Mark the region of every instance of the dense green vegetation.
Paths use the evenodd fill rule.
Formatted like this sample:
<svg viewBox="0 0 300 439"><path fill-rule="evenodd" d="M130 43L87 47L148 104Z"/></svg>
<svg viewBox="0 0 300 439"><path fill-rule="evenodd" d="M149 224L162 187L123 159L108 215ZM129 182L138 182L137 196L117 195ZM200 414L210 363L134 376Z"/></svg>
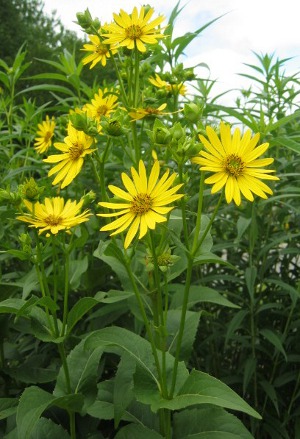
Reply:
<svg viewBox="0 0 300 439"><path fill-rule="evenodd" d="M0 263L0 439L102 439L106 438L183 439L296 439L300 437L300 347L299 336L300 148L299 75L289 76L284 72L288 59L277 59L275 54L256 54L256 64L248 65L246 75L252 83L248 91L241 90L234 106L221 105L214 93L214 82L197 77L196 70L181 63L181 56L188 45L211 23L178 38L171 36L182 7L178 3L168 18L168 28L145 52L123 47L106 59L108 65L83 66L82 41L65 29L57 18L43 16L41 0L14 0L0 4ZM224 187L212 194L208 179L214 171L200 171L197 161L211 140L216 158L221 152L235 168L232 175L243 175L246 165L247 129L257 138L257 148L268 142L268 151L251 166L273 170L279 180L264 180L270 191L259 185L260 172L250 185L254 198L244 189L240 203L229 199ZM126 192L141 196L132 199L129 214L155 210L154 186L161 179L174 179L168 186L160 185L161 199L156 211L166 219L165 223L150 211L145 235L133 234L128 245L128 227L111 237L111 203L119 203ZM57 198L79 202L86 217L82 223L70 211L61 218ZM97 21L84 12L77 18L87 34L103 38ZM234 155L227 151L224 126L229 126L233 135ZM52 169L66 158L67 166L53 173ZM46 199L56 200L52 212ZM147 189L143 175L144 165L147 173ZM170 199L171 212L164 210ZM75 223L64 226L70 217ZM37 218L39 227L30 227ZM266 157L275 161L267 166ZM174 199L175 192L184 196Z"/></svg>

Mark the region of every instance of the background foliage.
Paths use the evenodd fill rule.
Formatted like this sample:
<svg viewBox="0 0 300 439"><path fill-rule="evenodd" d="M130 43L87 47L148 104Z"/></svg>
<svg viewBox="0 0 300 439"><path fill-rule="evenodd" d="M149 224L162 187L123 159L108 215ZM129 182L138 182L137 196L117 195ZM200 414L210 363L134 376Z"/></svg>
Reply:
<svg viewBox="0 0 300 439"><path fill-rule="evenodd" d="M114 84L115 78L108 68L104 80L101 66L93 74L81 65L79 50L82 44L73 33L66 31L55 17L45 17L42 12L42 2L14 0L0 4L0 80L1 84L0 107L0 201L1 274L0 289L0 436L6 439L69 438L68 412L76 413L77 438L161 438L154 409L166 409L168 404L157 400L153 383L153 360L146 340L138 335L144 334L141 316L120 261L122 257L117 246L99 236L99 219L95 217L75 233L70 254L70 284L72 291L69 299L68 334L65 341L68 367L71 371L71 394L66 388L64 373L57 347L61 343L46 332L46 309L55 305L43 302L37 276L32 264L36 238L24 236L28 229L15 219L20 203L19 187L27 178L34 177L44 189L46 197L53 192L46 169L32 147L38 123L47 115L55 114L58 121L58 136L62 139L69 110L88 102L102 84ZM189 135L195 126L198 134L208 124L217 125L220 119L241 124L261 134L261 140L269 142L279 180L272 198L243 204L240 208L223 204L205 243L205 249L230 264L210 262L195 268L188 308L187 335L184 339L180 370L182 383L191 371L186 386L195 387L201 378L220 394L220 381L209 381L213 376L228 385L263 417L258 421L246 407L236 416L236 405L223 402L212 407L210 399L196 407L180 406L179 398L172 401L174 438L236 439L254 437L258 439L292 439L300 437L300 331L299 298L300 150L299 75L286 76L284 69L287 59L279 60L272 54L257 54L257 64L248 66L247 77L252 81L250 90L242 90L234 106L226 108L213 94L214 82L191 76L193 95L185 99L183 104L195 103L199 111L195 121L190 121L182 111L175 116ZM170 42L169 52L158 48L143 65L142 75L154 70L156 65L163 67L172 59L172 75L178 80L189 73L178 61L187 44L204 30L206 25L199 32ZM175 264L170 273L171 291L169 368L171 368L172 340L177 323L185 279L183 271ZM67 190L68 196L81 196L82 186L99 193L99 188L91 174L91 165L87 164L79 182L75 181ZM64 282L63 272L55 274L48 245L43 243L47 279L52 290ZM115 148L112 160L107 164L106 183L113 183L124 166L124 154ZM204 199L205 211L210 216L217 200L207 188ZM142 279L146 272L140 262L142 255L138 253L132 260L138 278ZM198 186L199 172L191 169L187 187ZM188 201L188 215L195 210L197 191ZM180 11L177 6L169 19L171 29ZM175 216L169 227L176 233L180 232ZM144 131L142 138L143 148L150 142ZM211 426L218 426L221 431L208 433ZM194 429L200 424L205 436ZM59 247L57 256L63 260L64 255ZM11 29L21 30L12 36ZM120 145L120 140L114 139L114 145ZM139 385L146 382L147 391Z"/></svg>

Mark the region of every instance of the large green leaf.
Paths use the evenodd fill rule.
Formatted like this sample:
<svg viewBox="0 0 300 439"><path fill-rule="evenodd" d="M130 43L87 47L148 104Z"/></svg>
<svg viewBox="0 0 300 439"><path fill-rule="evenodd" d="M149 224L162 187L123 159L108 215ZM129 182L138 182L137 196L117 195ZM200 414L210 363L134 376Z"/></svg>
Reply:
<svg viewBox="0 0 300 439"><path fill-rule="evenodd" d="M133 393L133 377L136 367L135 359L127 353L122 355L115 378L114 393L113 392L114 402L114 410L115 428L117 428L119 423L122 418L123 414L134 396Z"/></svg>
<svg viewBox="0 0 300 439"><path fill-rule="evenodd" d="M173 421L174 431L173 435L174 439L251 439L253 437L245 427L240 420L233 415L227 412L222 408L208 405L199 408L189 409L176 413L174 415Z"/></svg>
<svg viewBox="0 0 300 439"><path fill-rule="evenodd" d="M253 409L237 394L225 384L217 379L203 372L193 370L176 396L171 400L162 400L153 405L153 409L157 410L161 408L167 408L171 410L179 410L193 405L204 404L210 404L226 408L243 412L259 419L262 417Z"/></svg>
<svg viewBox="0 0 300 439"><path fill-rule="evenodd" d="M0 398L0 420L8 417L15 413L16 413L17 409L18 401L16 398Z"/></svg>
<svg viewBox="0 0 300 439"><path fill-rule="evenodd" d="M205 286L199 285L192 285L190 288L188 303L189 307L190 307L199 303L212 303L217 304L223 306L234 308L239 308L239 306L230 301L225 297L215 290L211 288ZM179 284L170 284L170 290L175 292L172 296L171 307L176 309L182 307L185 285Z"/></svg>
<svg viewBox="0 0 300 439"><path fill-rule="evenodd" d="M87 405L88 406L93 403L96 397L97 391L98 367L102 352L101 347L91 350L85 349L85 342L83 339L70 353L67 358L67 363L69 371L70 379L71 392L75 394L82 394L84 397L84 411ZM65 378L64 368L62 366L57 377L57 382L53 393L55 397L61 397L67 395L68 391Z"/></svg>
<svg viewBox="0 0 300 439"><path fill-rule="evenodd" d="M115 439L142 439L140 438L147 439L163 439L163 437L159 433L144 426L139 425L135 424L131 424L124 427L116 434Z"/></svg>
<svg viewBox="0 0 300 439"><path fill-rule="evenodd" d="M201 312L197 312L187 311L185 320L185 324L183 336L180 353L180 360L188 361L192 350L198 327L201 314ZM176 351L177 339L181 318L181 310L169 310L167 318L167 331L170 336L169 343L170 347L169 348L170 353L174 355Z"/></svg>
<svg viewBox="0 0 300 439"><path fill-rule="evenodd" d="M33 386L25 389L20 399L16 419L19 437L23 439L31 439L31 434L33 431L43 412L51 406L57 406L66 409L78 410L82 405L83 399L82 395L69 395L58 398L38 387Z"/></svg>
<svg viewBox="0 0 300 439"><path fill-rule="evenodd" d="M70 436L66 430L60 425L56 424L50 419L40 418L34 428L30 436L30 439L70 439Z"/></svg>
<svg viewBox="0 0 300 439"><path fill-rule="evenodd" d="M88 312L96 305L100 303L97 299L90 297L85 297L77 301L70 311L69 310L67 321L67 331L69 335L71 333L73 328L82 317Z"/></svg>
<svg viewBox="0 0 300 439"><path fill-rule="evenodd" d="M119 352L120 356L123 352L127 352L141 367L145 369L155 382L157 382L154 363L151 346L148 341L136 334L124 328L118 327L110 327L96 331L87 337L85 342L87 349L93 349L101 347L106 351Z"/></svg>
<svg viewBox="0 0 300 439"><path fill-rule="evenodd" d="M110 241L105 241L107 242L100 241L97 249L94 251L93 255L103 261L110 266L112 270L116 273L123 286L124 290L130 290L131 286L132 286L125 267L124 262L124 257L122 251L114 242Z"/></svg>

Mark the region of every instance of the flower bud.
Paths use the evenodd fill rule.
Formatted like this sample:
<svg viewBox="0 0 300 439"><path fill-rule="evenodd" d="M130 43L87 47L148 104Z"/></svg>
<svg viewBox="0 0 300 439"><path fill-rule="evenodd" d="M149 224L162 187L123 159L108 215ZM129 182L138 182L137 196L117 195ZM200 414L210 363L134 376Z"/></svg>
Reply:
<svg viewBox="0 0 300 439"><path fill-rule="evenodd" d="M186 136L185 130L184 129L181 125L180 122L177 122L170 130L172 137L172 141L178 141L184 137Z"/></svg>
<svg viewBox="0 0 300 439"><path fill-rule="evenodd" d="M38 200L43 192L44 191L44 187L39 187L34 179L32 177L29 179L25 180L25 183L19 186L20 193L22 198L32 202L38 201Z"/></svg>
<svg viewBox="0 0 300 439"><path fill-rule="evenodd" d="M187 120L188 120L193 123L196 123L199 119L201 117L202 109L201 107L192 102L187 104L184 107L184 114Z"/></svg>

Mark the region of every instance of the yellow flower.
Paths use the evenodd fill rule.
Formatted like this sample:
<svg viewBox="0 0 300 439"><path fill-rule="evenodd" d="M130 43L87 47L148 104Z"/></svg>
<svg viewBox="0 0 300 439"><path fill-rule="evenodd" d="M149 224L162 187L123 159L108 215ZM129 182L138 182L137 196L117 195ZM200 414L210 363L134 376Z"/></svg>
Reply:
<svg viewBox="0 0 300 439"><path fill-rule="evenodd" d="M54 134L54 130L56 125L53 116L50 121L48 114L47 114L46 119L46 120L39 124L38 125L37 138L36 136L34 146L36 151L41 154L42 153L46 152L52 144L52 138Z"/></svg>
<svg viewBox="0 0 300 439"><path fill-rule="evenodd" d="M140 13L135 6L131 14L126 13L125 11L121 9L119 14L113 14L114 22L105 26L106 33L102 36L107 39L105 43L110 44L117 45L126 47L131 50L136 47L140 52L145 52L146 48L145 44L157 44L157 39L165 37L160 33L160 29L154 29L164 20L164 16L160 16L151 21L150 20L154 12L153 8L147 8L147 13L144 6L140 8Z"/></svg>
<svg viewBox="0 0 300 439"><path fill-rule="evenodd" d="M82 51L93 52L82 59L82 63L85 65L91 62L90 69L92 69L96 64L100 62L103 67L106 66L107 58L110 58L111 54L114 54L118 51L114 48L113 48L108 44L101 41L99 37L95 35L88 35L89 38L92 44L84 44Z"/></svg>
<svg viewBox="0 0 300 439"><path fill-rule="evenodd" d="M100 89L97 91L99 92L94 95L94 99L91 100L91 103L84 104L83 111L87 111L87 116L96 119L99 123L103 116L108 117L116 108L118 104L118 95L111 93L106 87L103 91Z"/></svg>
<svg viewBox="0 0 300 439"><path fill-rule="evenodd" d="M279 180L279 178L269 174L276 171L261 169L273 162L274 158L257 159L268 149L269 143L264 143L256 147L260 136L258 132L251 139L251 131L247 130L241 138L240 128L236 128L232 136L231 134L230 127L221 121L220 128L220 138L210 126L206 128L208 139L201 135L198 135L206 150L201 150L198 157L194 157L192 161L197 164L201 165L200 170L213 172L214 174L205 180L205 183L213 185L211 192L215 193L225 186L225 195L227 203L230 203L233 199L237 206L241 204L241 192L248 201L254 201L253 193L262 198L266 199L268 194L273 195L272 190L264 183L260 180Z"/></svg>
<svg viewBox="0 0 300 439"><path fill-rule="evenodd" d="M51 155L42 161L49 163L59 163L48 172L49 177L57 173L57 174L52 184L54 185L62 181L61 188L63 188L70 184L80 171L83 165L84 157L88 154L92 153L95 149L89 149L93 142L93 138L87 135L82 131L77 131L69 122L68 129L68 136L64 138L64 143L60 142L54 144L55 148L62 152L62 154Z"/></svg>
<svg viewBox="0 0 300 439"><path fill-rule="evenodd" d="M187 92L187 88L182 82L178 84L172 84L166 81L162 80L158 74L155 74L155 78L151 77L149 78L149 82L153 85L158 88L165 88L168 93L179 94L183 96L185 96Z"/></svg>
<svg viewBox="0 0 300 439"><path fill-rule="evenodd" d="M24 200L24 204L30 213L26 213L17 217L20 220L29 223L31 227L39 228L39 234L45 231L48 231L55 235L61 230L67 230L89 220L90 213L88 209L81 213L80 212L84 200L78 202L69 200L65 203L64 199L60 197L54 197L52 198L45 198L44 203L38 202L34 203Z"/></svg>
<svg viewBox="0 0 300 439"><path fill-rule="evenodd" d="M170 113L165 113L162 111L166 108L167 104L165 103L163 104L157 108L150 107L142 108L138 108L134 110L133 110L128 113L132 120L139 120L145 117L150 116L154 116L172 114Z"/></svg>
<svg viewBox="0 0 300 439"><path fill-rule="evenodd" d="M111 223L102 227L100 231L110 231L115 230L111 235L115 235L122 232L129 227L125 240L124 247L128 247L139 230L139 239L145 236L148 229L155 229L156 224L167 221L166 215L174 208L165 206L181 198L184 194L176 194L183 184L179 184L172 188L171 187L176 178L176 174L169 175L168 169L159 181L160 164L156 160L151 170L149 178L148 179L143 161L139 161L139 173L132 166L131 171L132 179L125 173L121 174L122 180L127 192L113 185L109 185L110 191L124 202L100 202L99 205L105 208L118 210L119 212L97 215L103 217L113 217L118 216L120 217Z"/></svg>

